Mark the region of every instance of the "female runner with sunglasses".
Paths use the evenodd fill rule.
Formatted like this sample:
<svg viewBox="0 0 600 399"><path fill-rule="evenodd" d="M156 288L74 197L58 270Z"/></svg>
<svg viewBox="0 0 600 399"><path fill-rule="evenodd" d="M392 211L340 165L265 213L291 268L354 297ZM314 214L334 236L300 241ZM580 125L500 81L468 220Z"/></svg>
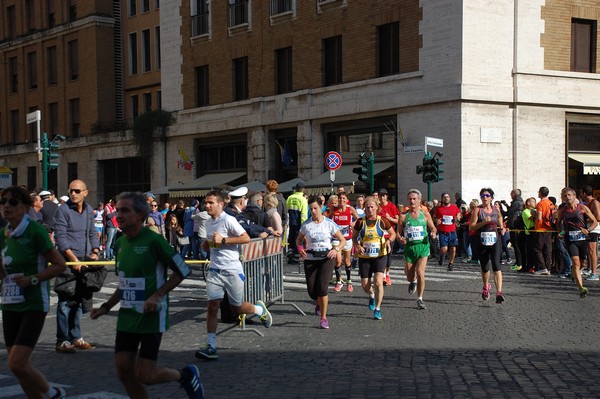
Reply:
<svg viewBox="0 0 600 399"><path fill-rule="evenodd" d="M32 199L25 188L13 186L4 189L0 195L0 211L9 224L0 231L0 248L2 255L0 263L0 276L2 280L2 322L5 342L8 355L8 367L18 379L27 398L65 398L65 393L62 388L50 387L44 375L31 364L30 357L42 331L50 301L49 281L67 268L64 259L54 247L44 226L31 220L26 213L32 204Z"/></svg>
<svg viewBox="0 0 600 399"><path fill-rule="evenodd" d="M505 230L499 208L493 205L494 191L490 188L481 188L480 193L482 204L473 211L469 225L469 231L476 233L472 238L473 253L479 261L481 266L481 273L483 282L482 297L483 300L488 300L490 296L491 284L489 283L490 273L490 262L494 275L494 281L496 288L496 303L501 304L505 299L502 290L501 252L502 248L501 237L505 234Z"/></svg>

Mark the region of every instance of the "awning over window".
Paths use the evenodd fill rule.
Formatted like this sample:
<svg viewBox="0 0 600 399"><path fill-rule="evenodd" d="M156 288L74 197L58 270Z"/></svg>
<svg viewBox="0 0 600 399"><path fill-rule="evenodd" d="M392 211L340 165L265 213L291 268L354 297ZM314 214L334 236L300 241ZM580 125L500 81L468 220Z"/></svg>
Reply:
<svg viewBox="0 0 600 399"><path fill-rule="evenodd" d="M227 172L225 173L216 173L203 175L201 177L190 182L174 188L169 187L169 197L200 197L205 195L215 187L218 186L227 184L236 180L246 175L246 172Z"/></svg>
<svg viewBox="0 0 600 399"><path fill-rule="evenodd" d="M299 182L304 184L306 182L302 179L297 177L298 178L295 178L279 184L278 189L277 191L281 193L286 193L293 192L296 185Z"/></svg>
<svg viewBox="0 0 600 399"><path fill-rule="evenodd" d="M339 185L345 185L347 193L354 193L354 185L357 178L356 174L351 170L354 168L359 166L356 163L351 165L344 165L335 171L335 181L333 182L334 188ZM330 194L331 192L330 170L305 183L305 193L311 195ZM379 163L375 163L375 167L374 174L376 175L380 173L394 165L394 162L383 162Z"/></svg>
<svg viewBox="0 0 600 399"><path fill-rule="evenodd" d="M236 189L241 187L245 187L247 188L249 193L260 192L265 192L267 191L266 186L262 183L258 181L252 181L242 184L241 184L233 188L232 191Z"/></svg>
<svg viewBox="0 0 600 399"><path fill-rule="evenodd" d="M569 153L569 158L583 164L583 173L590 175L600 175L600 154L588 153Z"/></svg>

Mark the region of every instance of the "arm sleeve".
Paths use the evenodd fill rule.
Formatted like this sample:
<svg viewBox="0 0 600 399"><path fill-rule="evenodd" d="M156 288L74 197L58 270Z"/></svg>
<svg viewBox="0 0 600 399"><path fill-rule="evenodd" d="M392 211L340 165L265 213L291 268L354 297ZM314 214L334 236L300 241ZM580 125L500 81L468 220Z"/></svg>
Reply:
<svg viewBox="0 0 600 399"><path fill-rule="evenodd" d="M54 220L54 236L57 248L61 253L70 248L67 235L68 220L68 205L64 205L59 207L55 215ZM65 211L63 207L67 207L67 210Z"/></svg>

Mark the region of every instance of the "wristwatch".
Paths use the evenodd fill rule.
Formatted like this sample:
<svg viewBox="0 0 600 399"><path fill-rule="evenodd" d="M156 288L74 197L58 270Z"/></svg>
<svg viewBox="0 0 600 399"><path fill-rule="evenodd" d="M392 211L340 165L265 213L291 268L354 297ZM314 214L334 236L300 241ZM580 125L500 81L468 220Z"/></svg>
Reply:
<svg viewBox="0 0 600 399"><path fill-rule="evenodd" d="M31 276L30 279L30 283L33 287L34 286L38 285L39 281L37 277L35 276Z"/></svg>
<svg viewBox="0 0 600 399"><path fill-rule="evenodd" d="M223 237L221 241L221 244L226 244L226 237Z"/></svg>

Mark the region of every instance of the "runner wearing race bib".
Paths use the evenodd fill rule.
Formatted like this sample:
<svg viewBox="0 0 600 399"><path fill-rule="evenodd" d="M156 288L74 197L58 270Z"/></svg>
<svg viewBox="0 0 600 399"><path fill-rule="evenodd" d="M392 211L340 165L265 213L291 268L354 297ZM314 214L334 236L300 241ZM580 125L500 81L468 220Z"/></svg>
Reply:
<svg viewBox="0 0 600 399"><path fill-rule="evenodd" d="M374 197L368 197L365 201L365 217L358 219L354 226L353 242L355 253L359 259L359 271L361 278L361 285L363 289L369 296L369 309L373 311L373 318L376 320L382 320L381 308L384 292L384 287L383 283L386 264L386 256L390 251L395 238L395 232L389 221L378 216L379 208L379 201ZM370 283L374 274L374 284ZM390 238L386 239L386 233Z"/></svg>
<svg viewBox="0 0 600 399"><path fill-rule="evenodd" d="M582 262L585 260L588 250L588 236L592 230L598 226L598 222L591 210L585 205L578 203L576 192L570 188L566 188L560 193L567 205L559 209L557 216L557 226L564 226L564 230L559 233L564 236L566 247L572 261L572 269L571 274L578 286L581 298L587 297L588 289L583 286L583 280L580 271ZM586 223L586 218L592 223L588 226Z"/></svg>
<svg viewBox="0 0 600 399"><path fill-rule="evenodd" d="M457 233L457 224L461 218L461 213L457 206L451 203L449 193L443 193L441 197L441 204L434 209L434 219L438 232L439 246L440 248L438 264L442 266L446 253L448 253L448 271L453 271L453 264L456 254L456 249L459 244Z"/></svg>
<svg viewBox="0 0 600 399"><path fill-rule="evenodd" d="M409 205L407 211L401 215L399 220L397 238L400 243L405 245L404 252L404 256L406 260L405 273L409 282L408 294L418 293L417 306L418 309L426 309L423 297L425 286L425 270L430 252L430 247L427 229L429 227L431 236L434 240L437 234L437 230L429 213L424 212L421 208L421 192L416 189L410 189L407 196Z"/></svg>
<svg viewBox="0 0 600 399"><path fill-rule="evenodd" d="M199 378L199 371L196 365L189 365L180 370L158 367L157 360L163 333L169 328L169 306L168 293L180 284L191 272L181 257L161 235L155 233L143 225L148 216L149 208L143 193L125 192L118 195L116 207L118 222L123 234L115 243L116 262L115 271L119 279L119 287L108 300L99 307L92 309L91 318L95 319L106 314L119 302L121 306L118 312L115 343L115 362L118 375L125 389L130 397L147 397L146 385L173 382L179 382L190 398L204 399L203 388ZM173 273L168 274L169 268Z"/></svg>
<svg viewBox="0 0 600 399"><path fill-rule="evenodd" d="M30 220L27 212L34 202L26 189L16 186L12 186L4 189L0 195L0 210L8 225L0 230L0 277L3 281L1 295L2 322L7 353L7 366L17 377L25 395L30 398L52 397L65 398L64 388L50 387L44 375L32 365L30 357L42 331L50 303L49 280L66 270L65 260L55 248L49 237L47 230L42 224Z"/></svg>
<svg viewBox="0 0 600 399"><path fill-rule="evenodd" d="M348 204L348 198L346 193L343 192L338 194L339 207L333 207L332 218L333 222L337 224L340 228L340 232L344 236L346 243L341 252L341 259L339 259L335 269L336 277L338 277L334 290L338 292L342 289L343 283L340 277L340 269L343 263L345 267L347 277L346 284L347 282L346 289L349 292L353 292L353 288L351 278L351 261L352 239L352 231L353 217L355 221L359 218L354 208Z"/></svg>
<svg viewBox="0 0 600 399"><path fill-rule="evenodd" d="M496 303L501 303L505 300L502 290L502 274L500 261L502 248L502 244L499 238L504 235L505 231L500 214L499 208L492 205L494 196L494 191L490 188L484 188L480 190L480 195L482 203L477 209L473 211L469 225L469 231L475 232L472 242L474 253L481 265L481 273L483 282L482 299L487 300L490 298L491 283L489 283L490 273L490 263L494 274L494 280L496 288ZM498 236L498 230L502 232Z"/></svg>

